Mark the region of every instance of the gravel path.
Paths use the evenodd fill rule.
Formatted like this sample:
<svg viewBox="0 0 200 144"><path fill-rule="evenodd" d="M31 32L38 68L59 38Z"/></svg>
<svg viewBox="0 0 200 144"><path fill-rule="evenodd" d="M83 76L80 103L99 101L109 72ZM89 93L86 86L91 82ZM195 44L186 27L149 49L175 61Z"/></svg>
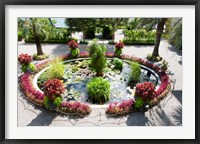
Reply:
<svg viewBox="0 0 200 144"><path fill-rule="evenodd" d="M105 109L93 109L91 114L88 116L83 118L78 116L68 115L62 115L58 113L47 111L44 109L34 105L24 98L23 94L19 90L18 97L18 126L66 126L168 126L175 125L177 126L182 125L182 53L173 51L173 48L164 40L162 40L160 46L160 55L169 62L169 68L174 85L173 91L164 99L158 105L144 113L140 112L132 113L128 115L116 117L108 117L105 113ZM123 50L123 54L134 55L138 57L145 58L147 54L153 52L153 46L126 46ZM42 47L44 52L50 54L51 57L65 54L69 52L69 47L65 44L43 44ZM25 53L32 54L36 53L36 47L34 44L30 44L18 43L18 54ZM80 45L80 51L86 51L86 45ZM108 51L114 51L114 46L108 46Z"/></svg>

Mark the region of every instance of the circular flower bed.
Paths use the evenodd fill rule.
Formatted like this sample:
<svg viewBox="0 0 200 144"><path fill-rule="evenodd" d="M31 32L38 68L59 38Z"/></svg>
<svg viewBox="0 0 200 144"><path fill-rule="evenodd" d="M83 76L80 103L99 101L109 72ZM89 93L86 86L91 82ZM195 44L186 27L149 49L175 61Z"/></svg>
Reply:
<svg viewBox="0 0 200 144"><path fill-rule="evenodd" d="M73 58L69 54L65 54L67 55L60 56L54 59L42 61L42 62L35 64L35 68L31 72L26 70L20 78L20 85L25 96L30 100L36 104L47 108L46 104L49 103L55 105L49 109L55 110L62 113L68 113L77 114L82 116L86 116L91 112L92 108L89 103L76 101L63 101L61 93L64 93L63 86L62 84L63 80L51 80L45 83L46 90L42 91L36 87L32 84L38 82L33 81L36 74L50 65L50 64L58 59L62 61L68 60ZM109 103L106 109L106 113L109 115L119 115L128 113L134 110L146 110L158 104L160 100L164 98L168 94L170 90L170 81L169 77L166 73L162 71L160 67L144 59L132 56L126 55L121 55L119 58L122 60L126 60L130 62L134 61L141 65L143 65L151 69L156 72L159 76L161 82L156 90L154 85L149 82L145 82L137 84L135 88L135 99L124 100L117 102ZM88 52L80 52L77 58L87 58L90 56ZM111 52L108 52L105 54L107 58L114 58L115 54ZM117 61L117 66L121 63ZM48 97L49 99L44 98ZM101 100L98 102L101 103ZM119 69L121 69L121 65L120 67ZM51 100L51 102L48 101Z"/></svg>

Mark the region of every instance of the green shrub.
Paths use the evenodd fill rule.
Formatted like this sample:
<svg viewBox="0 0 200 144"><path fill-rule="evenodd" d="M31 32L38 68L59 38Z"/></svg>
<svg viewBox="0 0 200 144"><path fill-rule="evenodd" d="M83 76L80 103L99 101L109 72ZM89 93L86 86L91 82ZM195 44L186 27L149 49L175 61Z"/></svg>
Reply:
<svg viewBox="0 0 200 144"><path fill-rule="evenodd" d="M91 64L90 62L91 67L96 73L97 76L103 76L103 71L106 66L106 63L105 50L106 49L104 45L99 45L99 47L96 51L91 57Z"/></svg>
<svg viewBox="0 0 200 144"><path fill-rule="evenodd" d="M22 31L18 31L18 41L21 41L23 38L23 32Z"/></svg>
<svg viewBox="0 0 200 144"><path fill-rule="evenodd" d="M104 26L102 32L102 37L105 39L112 39L112 28L108 26Z"/></svg>
<svg viewBox="0 0 200 144"><path fill-rule="evenodd" d="M144 29L141 29L137 30L124 30L125 37L123 41L126 45L131 44L154 44L156 37L156 32L154 31L147 31Z"/></svg>
<svg viewBox="0 0 200 144"><path fill-rule="evenodd" d="M114 51L114 53L116 57L120 57L122 53L122 49L120 48L115 48Z"/></svg>
<svg viewBox="0 0 200 144"><path fill-rule="evenodd" d="M97 50L99 46L98 41L98 39L93 39L91 43L87 46L87 52L88 50L91 57Z"/></svg>
<svg viewBox="0 0 200 144"><path fill-rule="evenodd" d="M49 55L47 54L40 55L34 54L33 56L33 60L43 60L49 58Z"/></svg>
<svg viewBox="0 0 200 144"><path fill-rule="evenodd" d="M72 58L75 58L79 56L80 50L77 48L73 49L75 48L70 48L70 53Z"/></svg>
<svg viewBox="0 0 200 144"><path fill-rule="evenodd" d="M89 100L93 103L97 103L102 104L108 101L109 101L110 97L110 85L109 81L99 77L97 78L95 78L91 79L87 85L87 91L89 96Z"/></svg>
<svg viewBox="0 0 200 144"><path fill-rule="evenodd" d="M57 97L55 100L51 100L49 97L45 96L44 99L44 107L45 105L46 109L51 110L57 108L55 107L60 107L62 103L62 101L61 97Z"/></svg>
<svg viewBox="0 0 200 144"><path fill-rule="evenodd" d="M26 71L30 72L33 72L35 69L35 65L31 63L27 64L23 64L21 68L22 72L28 72Z"/></svg>
<svg viewBox="0 0 200 144"><path fill-rule="evenodd" d="M94 27L89 27L85 32L85 38L91 39L95 38L95 34L96 28Z"/></svg>
<svg viewBox="0 0 200 144"><path fill-rule="evenodd" d="M119 58L118 58L114 58L112 62L114 65L114 69L120 70L121 72L123 65L122 59L121 61Z"/></svg>
<svg viewBox="0 0 200 144"><path fill-rule="evenodd" d="M47 80L54 79L52 78L62 79L64 75L64 64L58 60L57 60L53 62L52 62L49 69L48 69L46 74Z"/></svg>
<svg viewBox="0 0 200 144"><path fill-rule="evenodd" d="M141 72L141 68L139 64L135 62L132 62L131 65L131 76L132 80L138 82L140 79Z"/></svg>

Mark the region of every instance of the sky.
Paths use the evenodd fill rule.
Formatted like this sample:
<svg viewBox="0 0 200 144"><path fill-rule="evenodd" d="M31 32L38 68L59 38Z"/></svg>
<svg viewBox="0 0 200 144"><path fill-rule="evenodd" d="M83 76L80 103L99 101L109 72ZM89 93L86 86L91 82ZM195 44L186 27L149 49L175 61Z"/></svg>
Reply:
<svg viewBox="0 0 200 144"><path fill-rule="evenodd" d="M65 18L51 18L52 20L56 20L58 22L54 25L57 27L66 27L66 26L64 22Z"/></svg>

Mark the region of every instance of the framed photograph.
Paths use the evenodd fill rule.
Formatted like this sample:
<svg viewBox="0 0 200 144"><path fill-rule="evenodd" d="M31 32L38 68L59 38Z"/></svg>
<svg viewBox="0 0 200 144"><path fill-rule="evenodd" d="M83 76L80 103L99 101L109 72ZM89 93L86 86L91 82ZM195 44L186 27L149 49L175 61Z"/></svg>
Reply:
<svg viewBox="0 0 200 144"><path fill-rule="evenodd" d="M0 23L1 65L2 69L1 76L1 100L0 113L1 121L0 130L2 143L132 143L142 144L149 143L165 143L169 144L182 143L188 144L199 143L199 117L198 78L199 31L200 0L161 1L155 0L150 1L144 0L107 1L73 0L60 1L46 0L39 1L15 0L1 1L1 12Z"/></svg>

